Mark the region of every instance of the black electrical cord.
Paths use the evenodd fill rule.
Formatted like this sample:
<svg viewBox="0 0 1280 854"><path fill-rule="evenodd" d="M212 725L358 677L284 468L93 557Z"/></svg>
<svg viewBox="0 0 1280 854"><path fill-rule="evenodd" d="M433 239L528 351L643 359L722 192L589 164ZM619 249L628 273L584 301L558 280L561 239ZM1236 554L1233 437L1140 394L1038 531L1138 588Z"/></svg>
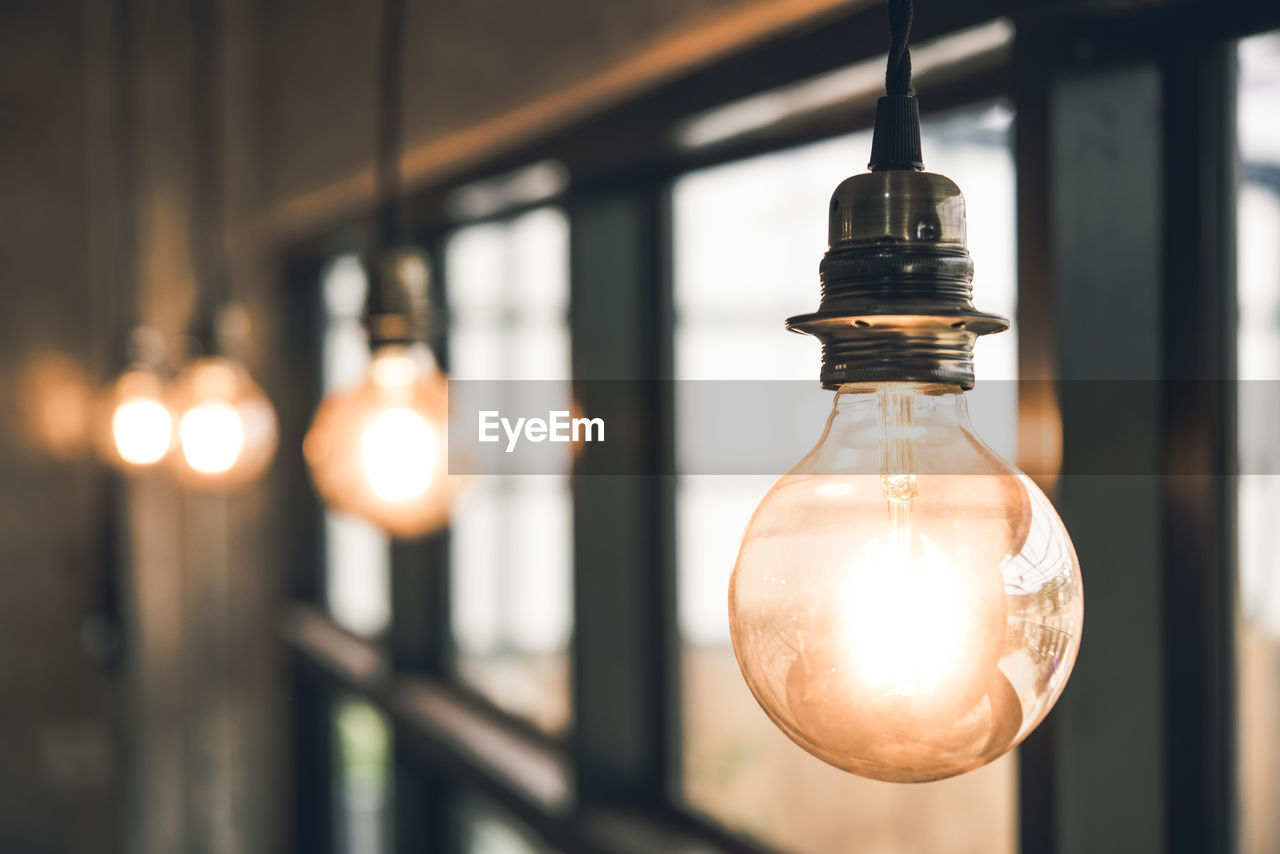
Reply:
<svg viewBox="0 0 1280 854"><path fill-rule="evenodd" d="M871 156L868 166L872 171L893 170L922 170L919 111L911 81L911 62L908 42L914 13L912 0L887 0L890 36L890 43L886 71L886 95L878 100L875 121Z"/></svg>
<svg viewBox="0 0 1280 854"><path fill-rule="evenodd" d="M192 131L194 216L190 220L194 270L197 286L197 303L190 330L207 356L217 352L219 348L217 329L219 317L231 299L229 265L225 243L224 186L226 180L220 122L221 96L219 52L221 31L216 0L197 0L191 4L190 110Z"/></svg>
<svg viewBox="0 0 1280 854"><path fill-rule="evenodd" d="M378 85L378 132L375 159L375 203L377 207L377 241L383 249L396 245L402 238L398 202L400 187L399 161L403 129L403 69L405 6L404 0L382 0Z"/></svg>
<svg viewBox="0 0 1280 854"><path fill-rule="evenodd" d="M115 368L140 359L132 344L134 330L142 319L139 292L137 253L138 225L136 188L138 177L135 128L137 121L135 90L136 78L132 34L134 23L132 1L123 0L115 4L112 37L112 145L116 155L114 164L115 204L119 214L116 223L116 244L112 259L111 356L105 363Z"/></svg>
<svg viewBox="0 0 1280 854"><path fill-rule="evenodd" d="M426 292L406 282L404 265L413 263L405 246L408 240L401 210L401 178L399 169L403 134L403 66L406 10L404 0L382 0L379 44L377 133L374 168L375 186L375 221L366 264L368 279L365 307L365 320L371 346L376 348L385 344L402 344L420 340L425 333Z"/></svg>
<svg viewBox="0 0 1280 854"><path fill-rule="evenodd" d="M889 25L891 41L886 72L886 94L891 95L913 96L915 93L911 86L911 58L908 44L913 17L913 0L888 0Z"/></svg>

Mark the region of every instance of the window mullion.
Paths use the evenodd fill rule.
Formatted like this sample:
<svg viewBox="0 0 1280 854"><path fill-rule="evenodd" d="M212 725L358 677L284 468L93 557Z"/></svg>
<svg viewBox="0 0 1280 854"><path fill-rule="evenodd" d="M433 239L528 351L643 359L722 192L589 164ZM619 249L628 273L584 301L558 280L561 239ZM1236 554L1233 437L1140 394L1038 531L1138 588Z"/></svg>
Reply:
<svg viewBox="0 0 1280 854"><path fill-rule="evenodd" d="M667 670L670 546L663 495L670 479L630 473L660 474L668 430L665 383L635 381L661 378L667 361L662 343L667 340L661 241L664 204L660 187L574 199L570 205L572 362L576 403L586 415L609 412L610 441L584 446L574 472L574 602L576 621L573 648L575 722L573 750L578 796L583 806L656 805L663 800L667 773L670 674Z"/></svg>

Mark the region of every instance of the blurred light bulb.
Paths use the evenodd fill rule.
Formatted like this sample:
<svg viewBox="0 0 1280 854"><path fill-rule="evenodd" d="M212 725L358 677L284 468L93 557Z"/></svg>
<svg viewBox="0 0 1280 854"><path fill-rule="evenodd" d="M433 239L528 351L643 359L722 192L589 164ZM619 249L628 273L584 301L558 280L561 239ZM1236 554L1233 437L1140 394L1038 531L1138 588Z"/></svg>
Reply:
<svg viewBox="0 0 1280 854"><path fill-rule="evenodd" d="M730 588L730 623L735 653L750 689L773 721L798 745L832 765L869 778L906 783L940 779L978 768L1012 749L1041 721L1061 692L1076 658L1082 621L1081 577L1072 544L1055 510L1032 481L989 449L974 433L959 386L895 382L842 385L820 443L767 493L745 532Z"/></svg>
<svg viewBox="0 0 1280 854"><path fill-rule="evenodd" d="M135 365L125 370L108 391L104 402L99 447L105 460L123 469L142 469L155 465L165 458L173 443L173 417L165 401L162 379L152 370L142 365Z"/></svg>
<svg viewBox="0 0 1280 854"><path fill-rule="evenodd" d="M150 465L162 459L167 452L170 444L172 423L168 409L159 400L139 398L123 402L116 409L112 417L112 434L121 458L128 463L138 465Z"/></svg>
<svg viewBox="0 0 1280 854"><path fill-rule="evenodd" d="M444 525L455 488L455 479L447 475L446 423L448 411L447 384L425 346L387 345L378 349L363 382L357 387L327 395L318 408L303 445L317 491L331 508L366 518L397 537L415 537Z"/></svg>
<svg viewBox="0 0 1280 854"><path fill-rule="evenodd" d="M435 432L424 418L416 411L406 408L391 408L379 412L370 420L361 437L361 454L371 490L380 499L391 502L407 501L422 496L429 488L434 471L436 444Z"/></svg>
<svg viewBox="0 0 1280 854"><path fill-rule="evenodd" d="M240 363L226 358L205 358L197 361L178 378L173 390L173 407L177 417L180 453L175 455L176 468L180 478L190 487L220 491L237 488L250 482L262 474L273 457L277 440L276 417L269 400Z"/></svg>
<svg viewBox="0 0 1280 854"><path fill-rule="evenodd" d="M182 415L180 426L181 447L186 462L194 470L202 474L221 474L231 469L243 450L245 433L241 418L235 407L221 400L198 403Z"/></svg>

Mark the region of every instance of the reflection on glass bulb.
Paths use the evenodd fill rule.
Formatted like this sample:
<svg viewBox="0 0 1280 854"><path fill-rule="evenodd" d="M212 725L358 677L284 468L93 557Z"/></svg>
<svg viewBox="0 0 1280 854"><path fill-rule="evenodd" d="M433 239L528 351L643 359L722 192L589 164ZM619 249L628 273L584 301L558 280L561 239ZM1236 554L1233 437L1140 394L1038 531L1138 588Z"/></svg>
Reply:
<svg viewBox="0 0 1280 854"><path fill-rule="evenodd" d="M221 474L232 468L244 447L244 428L238 411L228 403L216 400L198 404L185 412L180 421L180 433L182 452L187 464L196 471L205 474Z"/></svg>
<svg viewBox="0 0 1280 854"><path fill-rule="evenodd" d="M995 454L974 434L958 387L913 383L880 383L841 387L823 439L762 501L744 535L730 590L730 622L735 652L749 687L771 719L801 747L834 766L870 778L914 783L948 777L982 766L1009 751L1042 720L1066 683L1078 648L1082 618L1080 574L1071 541L1050 503L1031 481Z"/></svg>
<svg viewBox="0 0 1280 854"><path fill-rule="evenodd" d="M444 439L448 408L447 385L426 348L390 345L378 349L361 386L325 396L304 441L304 450L317 489L330 507L368 519L398 537L414 537L443 526L457 484L447 473L447 447Z"/></svg>
<svg viewBox="0 0 1280 854"><path fill-rule="evenodd" d="M174 410L177 414L179 453L174 456L177 474L188 485L198 489L227 490L243 486L261 475L274 455L277 438L275 414L269 400L240 363L224 358L205 358L193 363L178 379L173 392Z"/></svg>

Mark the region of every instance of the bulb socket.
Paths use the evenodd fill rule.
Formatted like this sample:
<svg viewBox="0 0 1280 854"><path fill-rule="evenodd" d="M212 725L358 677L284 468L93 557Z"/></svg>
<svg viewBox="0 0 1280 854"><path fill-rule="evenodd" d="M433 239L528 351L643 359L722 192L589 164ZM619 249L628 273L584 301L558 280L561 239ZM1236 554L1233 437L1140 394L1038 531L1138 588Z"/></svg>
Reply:
<svg viewBox="0 0 1280 854"><path fill-rule="evenodd" d="M817 312L789 318L787 329L817 337L823 345L822 384L831 390L849 382L936 382L973 388L972 347L978 336L1008 329L1007 318L977 311L971 302L973 265L967 249L964 198L954 183L943 176L907 168L885 168L846 179L835 189L829 208L829 248L820 265L821 301Z"/></svg>
<svg viewBox="0 0 1280 854"><path fill-rule="evenodd" d="M426 255L413 247L400 247L381 252L366 260L368 287L365 311L365 323L371 347L398 344L405 345L427 341L430 330L430 267Z"/></svg>

